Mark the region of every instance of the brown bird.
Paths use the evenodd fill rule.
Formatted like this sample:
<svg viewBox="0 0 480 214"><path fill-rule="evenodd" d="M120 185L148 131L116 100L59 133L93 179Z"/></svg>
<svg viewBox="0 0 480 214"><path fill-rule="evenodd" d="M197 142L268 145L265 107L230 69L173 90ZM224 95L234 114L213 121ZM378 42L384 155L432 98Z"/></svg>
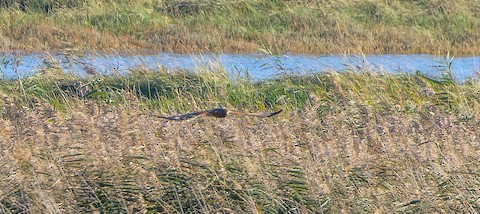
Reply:
<svg viewBox="0 0 480 214"><path fill-rule="evenodd" d="M158 116L158 117L170 120L184 120L199 116L209 116L213 117L222 118L226 117L228 115L234 115L249 116L262 117L260 118L270 117L278 114L284 110L279 110L275 112L268 112L252 113L248 113L240 111L230 111L224 108L213 108L213 109L202 111L185 114L176 116Z"/></svg>

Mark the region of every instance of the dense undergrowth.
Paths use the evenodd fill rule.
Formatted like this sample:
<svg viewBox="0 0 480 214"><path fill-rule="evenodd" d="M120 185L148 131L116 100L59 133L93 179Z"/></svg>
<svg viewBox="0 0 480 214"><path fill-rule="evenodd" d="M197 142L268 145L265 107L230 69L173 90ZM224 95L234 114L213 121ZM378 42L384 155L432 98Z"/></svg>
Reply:
<svg viewBox="0 0 480 214"><path fill-rule="evenodd" d="M280 76L260 82L240 77L231 78L222 70L199 70L195 72L174 72L139 69L126 76L116 75L91 75L82 78L64 74L57 68L51 67L29 78L0 81L1 130L0 139L0 211L7 213L81 212L214 213L325 213L368 212L394 213L417 212L474 213L480 209L480 119L480 83L474 79L458 84L447 74L444 78L432 79L420 74L386 74L364 71L330 72L304 76ZM161 120L154 115L175 114L221 106L249 111L267 111L285 109L278 117L264 119L244 117L200 118L179 122Z"/></svg>
<svg viewBox="0 0 480 214"><path fill-rule="evenodd" d="M104 50L156 50L180 52L252 52L262 48L269 49L276 52L315 53L327 54L336 53L374 54L387 53L426 53L444 55L449 52L455 55L478 55L480 38L478 34L480 27L479 15L480 3L476 1L445 1L433 0L411 1L356 1L352 0L332 1L278 1L256 0L232 1L228 0L216 1L174 0L96 1L74 0L52 1L48 0L34 1L9 1L0 2L0 43L3 50L23 50L32 51L73 49Z"/></svg>

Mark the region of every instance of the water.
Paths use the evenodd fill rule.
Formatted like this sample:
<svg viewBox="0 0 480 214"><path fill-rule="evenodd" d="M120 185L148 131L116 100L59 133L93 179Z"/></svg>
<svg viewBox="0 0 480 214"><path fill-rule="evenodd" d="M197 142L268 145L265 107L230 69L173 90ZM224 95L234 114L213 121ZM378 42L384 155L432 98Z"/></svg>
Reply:
<svg viewBox="0 0 480 214"><path fill-rule="evenodd" d="M285 55L276 57L271 55L253 54L184 54L159 53L144 55L120 54L97 54L89 53L82 57L78 57L65 54L52 55L63 70L69 73L77 74L81 76L92 70L101 74L110 74L115 70L122 74L128 74L130 70L145 67L157 70L164 68L169 71L182 70L194 71L199 68L210 69L223 68L231 74L249 75L253 79L260 80L280 74L304 74L328 71L343 71L347 70L388 72L395 73L420 71L432 77L441 76L447 67L450 59L443 57L419 54L405 55L388 55L346 56L341 55L325 56L299 55ZM27 77L40 71L46 67L45 55L40 54L20 55L11 53L0 53L0 69L4 78L16 78L15 68L20 77ZM451 67L454 77L459 81L478 77L480 70L480 57L459 57L452 60ZM16 67L13 65L18 62Z"/></svg>

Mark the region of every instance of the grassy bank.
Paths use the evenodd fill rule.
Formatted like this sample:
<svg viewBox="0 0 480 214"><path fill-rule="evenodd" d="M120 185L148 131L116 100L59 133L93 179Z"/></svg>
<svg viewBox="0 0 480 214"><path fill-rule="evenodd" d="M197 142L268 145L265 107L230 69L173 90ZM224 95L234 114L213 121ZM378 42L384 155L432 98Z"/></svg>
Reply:
<svg viewBox="0 0 480 214"><path fill-rule="evenodd" d="M478 32L480 28L479 1L452 1L425 0L421 1L334 1L268 1L264 0L236 1L225 0L221 1L170 0L158 1L147 0L125 1L89 1L77 0L51 1L47 0L35 1L5 1L0 4L0 43L4 50L25 50L30 51L70 49L107 50L155 50L181 52L252 52L262 48L282 52L329 54L334 53L426 53L444 55L448 52L454 55L479 55L480 39Z"/></svg>
<svg viewBox="0 0 480 214"><path fill-rule="evenodd" d="M477 80L458 84L446 75L443 79L432 80L421 75L395 75L364 72L327 73L302 77L287 76L260 82L252 82L246 79L231 79L221 70L170 74L145 70L134 71L128 76L91 76L83 78L65 75L53 66L42 73L23 80L0 80L1 131L0 138L0 211L7 213L81 212L216 213L266 213L275 212L304 213L325 212L332 213L361 212L402 213L409 212L472 213L480 209L480 119L480 85ZM163 121L154 115L182 113L219 106L255 111L285 110L277 117L264 119L239 117L218 118L199 118L181 122Z"/></svg>

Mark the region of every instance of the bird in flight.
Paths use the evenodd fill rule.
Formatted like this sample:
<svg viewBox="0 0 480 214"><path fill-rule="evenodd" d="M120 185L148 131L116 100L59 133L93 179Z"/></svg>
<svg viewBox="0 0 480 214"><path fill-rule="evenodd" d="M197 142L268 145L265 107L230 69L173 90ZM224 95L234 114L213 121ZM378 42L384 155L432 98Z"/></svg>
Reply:
<svg viewBox="0 0 480 214"><path fill-rule="evenodd" d="M224 108L213 108L213 109L202 111L194 112L176 116L157 116L164 119L173 120L184 120L192 118L199 116L209 116L219 118L223 118L229 115L253 116L262 118L269 117L276 115L283 111L284 110L280 110L273 112L268 112L252 113L248 113L240 111L230 111Z"/></svg>

